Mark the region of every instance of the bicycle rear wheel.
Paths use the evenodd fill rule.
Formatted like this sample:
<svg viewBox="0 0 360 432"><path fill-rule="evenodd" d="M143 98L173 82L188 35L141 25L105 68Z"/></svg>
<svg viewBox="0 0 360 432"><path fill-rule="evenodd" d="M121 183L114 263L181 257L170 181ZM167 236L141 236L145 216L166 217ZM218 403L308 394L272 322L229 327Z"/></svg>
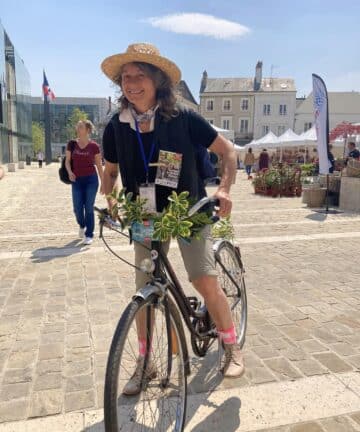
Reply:
<svg viewBox="0 0 360 432"><path fill-rule="evenodd" d="M233 244L226 240L221 240L214 245L216 266L218 271L218 275L219 282L227 298L231 311L233 320L237 334L237 342L241 347L245 344L245 340L247 321L247 301L244 275L245 271L241 259L240 254Z"/></svg>
<svg viewBox="0 0 360 432"><path fill-rule="evenodd" d="M172 312L174 307L171 302L165 307L165 302L171 300L166 297L162 301L155 295L146 300L137 299L132 301L122 315L114 335L110 350L107 367L104 394L104 415L106 432L159 431L181 432L184 428L186 413L187 381L184 357L183 346L180 336L183 330L178 321L176 313ZM136 322L136 316L140 311L145 311L149 325L147 339L150 343L149 354L145 356L145 363L142 368L140 393L129 397L123 393L125 385L133 375L137 366L138 354L138 340ZM149 375L147 365L151 362L152 375Z"/></svg>

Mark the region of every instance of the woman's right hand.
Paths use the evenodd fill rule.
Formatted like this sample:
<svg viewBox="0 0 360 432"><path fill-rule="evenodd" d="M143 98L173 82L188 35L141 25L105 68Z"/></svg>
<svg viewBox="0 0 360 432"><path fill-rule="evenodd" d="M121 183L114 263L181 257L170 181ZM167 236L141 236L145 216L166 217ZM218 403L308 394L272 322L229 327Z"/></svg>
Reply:
<svg viewBox="0 0 360 432"><path fill-rule="evenodd" d="M69 179L73 182L77 181L76 180L76 177L74 173L72 172L70 172L69 175Z"/></svg>

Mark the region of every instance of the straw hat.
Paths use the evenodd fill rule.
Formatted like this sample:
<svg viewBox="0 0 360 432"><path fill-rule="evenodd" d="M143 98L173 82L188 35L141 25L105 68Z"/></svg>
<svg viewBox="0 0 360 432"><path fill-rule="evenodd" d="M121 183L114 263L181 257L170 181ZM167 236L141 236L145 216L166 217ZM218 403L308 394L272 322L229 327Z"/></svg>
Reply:
<svg viewBox="0 0 360 432"><path fill-rule="evenodd" d="M101 68L105 75L115 82L119 75L120 70L123 65L133 62L141 62L148 63L158 68L168 75L175 86L179 82L181 77L181 71L173 62L166 58L161 56L159 50L154 45L146 43L136 43L128 46L126 52L121 54L115 54L104 59L101 65Z"/></svg>

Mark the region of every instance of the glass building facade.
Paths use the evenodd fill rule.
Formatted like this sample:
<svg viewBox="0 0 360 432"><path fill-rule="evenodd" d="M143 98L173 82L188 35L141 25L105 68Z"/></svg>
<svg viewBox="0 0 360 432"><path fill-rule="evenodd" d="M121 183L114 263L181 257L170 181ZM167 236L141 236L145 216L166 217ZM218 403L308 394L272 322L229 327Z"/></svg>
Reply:
<svg viewBox="0 0 360 432"><path fill-rule="evenodd" d="M108 114L113 105L109 106L109 100L105 98L92 98L70 97L56 97L54 101L50 103L50 117L51 139L52 154L54 158L65 153L66 144L69 138L67 130L68 121L75 108L77 108L88 114L88 118L92 121L95 126L95 132L91 137L101 145L103 129L108 120ZM41 97L32 97L32 120L41 124L42 127L45 127L44 120L44 105ZM75 138L75 129L74 136Z"/></svg>
<svg viewBox="0 0 360 432"><path fill-rule="evenodd" d="M18 54L0 21L0 163L16 162L19 160L25 160L26 154L32 155L31 109L30 76L25 66L23 61Z"/></svg>

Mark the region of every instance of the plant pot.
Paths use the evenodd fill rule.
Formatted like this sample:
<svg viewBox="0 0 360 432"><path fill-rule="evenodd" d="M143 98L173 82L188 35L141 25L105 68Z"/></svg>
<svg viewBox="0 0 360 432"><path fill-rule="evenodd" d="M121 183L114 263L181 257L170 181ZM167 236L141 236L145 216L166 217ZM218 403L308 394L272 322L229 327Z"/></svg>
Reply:
<svg viewBox="0 0 360 432"><path fill-rule="evenodd" d="M314 188L304 189L303 192L303 198L302 202L307 204L308 207L316 207L314 208L322 207L324 203L326 194L326 188L321 188L317 187L319 188Z"/></svg>

